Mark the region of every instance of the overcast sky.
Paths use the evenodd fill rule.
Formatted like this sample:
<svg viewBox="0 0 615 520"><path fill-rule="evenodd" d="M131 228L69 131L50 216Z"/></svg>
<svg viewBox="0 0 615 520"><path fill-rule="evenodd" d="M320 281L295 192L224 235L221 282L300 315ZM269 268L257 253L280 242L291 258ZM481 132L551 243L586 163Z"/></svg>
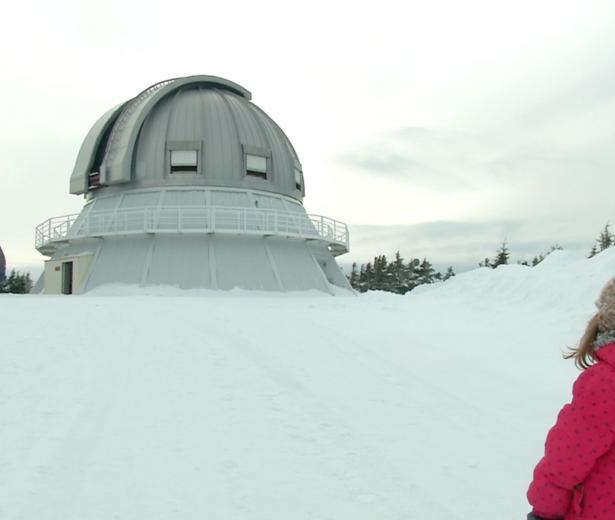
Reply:
<svg viewBox="0 0 615 520"><path fill-rule="evenodd" d="M103 112L162 79L205 73L229 78L253 92L253 100L280 124L295 145L305 169L307 212L327 215L350 224L352 252L338 260L364 262L377 253L392 255L398 248L405 257L429 257L439 266L467 267L492 254L505 238L516 260L548 249L554 242L586 253L603 224L615 218L615 1L511 1L289 2L134 2L83 2L12 2L4 7L0 20L0 63L2 72L0 113L0 241L10 267L37 271L44 259L33 247L34 226L50 217L78 212L84 199L68 194L68 182L79 147L89 128Z"/></svg>

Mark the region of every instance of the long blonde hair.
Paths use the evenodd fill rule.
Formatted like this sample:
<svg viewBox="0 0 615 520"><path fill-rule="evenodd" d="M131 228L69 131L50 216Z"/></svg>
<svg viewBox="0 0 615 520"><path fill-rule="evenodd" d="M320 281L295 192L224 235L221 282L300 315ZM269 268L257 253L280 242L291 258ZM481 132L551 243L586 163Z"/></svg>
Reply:
<svg viewBox="0 0 615 520"><path fill-rule="evenodd" d="M569 348L569 352L563 355L565 359L574 359L575 365L580 369L584 370L590 367L596 362L595 349L594 344L599 331L599 326L600 314L598 311L589 321L585 331L578 344L575 348Z"/></svg>

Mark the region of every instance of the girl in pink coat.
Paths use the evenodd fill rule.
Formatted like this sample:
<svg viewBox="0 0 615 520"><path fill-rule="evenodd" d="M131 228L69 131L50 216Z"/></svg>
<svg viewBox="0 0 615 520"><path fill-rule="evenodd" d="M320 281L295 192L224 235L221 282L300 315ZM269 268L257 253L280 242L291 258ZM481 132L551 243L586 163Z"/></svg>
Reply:
<svg viewBox="0 0 615 520"><path fill-rule="evenodd" d="M555 425L549 432L546 440L544 456L537 465L527 495L533 510L528 516L528 520L615 520L615 278L606 283L596 304L597 312L589 322L586 330L577 348L565 357L574 359L577 366L583 370L574 385L572 402L560 411Z"/></svg>

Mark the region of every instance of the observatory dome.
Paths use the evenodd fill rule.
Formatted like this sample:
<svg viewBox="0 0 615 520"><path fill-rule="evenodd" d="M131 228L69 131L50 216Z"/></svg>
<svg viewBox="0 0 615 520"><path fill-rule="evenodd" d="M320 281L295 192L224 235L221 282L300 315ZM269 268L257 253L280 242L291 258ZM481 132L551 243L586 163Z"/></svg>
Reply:
<svg viewBox="0 0 615 520"><path fill-rule="evenodd" d="M251 101L251 92L233 82L219 77L201 75L162 81L106 112L88 132L80 149L70 180L70 193L85 196L86 202L80 214L50 218L35 228L35 247L49 258L35 289L46 293L82 293L104 284L170 285L182 288L231 289L236 288L276 291L316 289L334 294L333 285L351 290L334 257L348 252L349 236L346 224L324 216L307 214L303 205L305 190L301 163L289 139L275 122Z"/></svg>
<svg viewBox="0 0 615 520"><path fill-rule="evenodd" d="M285 195L301 201L304 195L304 185L300 162L290 141L278 125L262 110L251 101L251 93L235 83L214 76L194 76L160 82L148 88L135 97L105 113L90 130L80 150L70 182L70 192L74 194L87 193L94 197L112 191L104 188L129 184L131 188L171 187L176 186L219 186L243 189L255 189Z"/></svg>

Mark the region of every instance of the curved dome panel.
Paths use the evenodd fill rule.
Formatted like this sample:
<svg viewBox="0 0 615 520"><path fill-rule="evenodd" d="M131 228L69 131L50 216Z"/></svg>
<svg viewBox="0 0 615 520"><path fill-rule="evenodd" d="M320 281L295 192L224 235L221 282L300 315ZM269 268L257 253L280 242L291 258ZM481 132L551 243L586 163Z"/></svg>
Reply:
<svg viewBox="0 0 615 520"><path fill-rule="evenodd" d="M252 94L235 83L211 76L193 76L159 83L147 89L121 107L119 114L115 111L104 115L88 134L71 180L71 193L91 192L94 197L106 190L106 186L120 185L130 188L142 188L176 186L213 186L261 190L287 195L302 201L304 186L300 163L292 145L284 133L271 118L250 101ZM87 180L97 155L102 158L96 185L88 186ZM189 163L174 164L178 161L189 159Z"/></svg>
<svg viewBox="0 0 615 520"><path fill-rule="evenodd" d="M103 115L99 119L89 131L79 151L73 171L70 180L70 193L75 194L80 194L88 191L88 181L89 175L96 167L95 162L100 149L103 151L106 144L104 137L109 133L110 129L117 119L123 108L126 104L120 104L110 110Z"/></svg>

